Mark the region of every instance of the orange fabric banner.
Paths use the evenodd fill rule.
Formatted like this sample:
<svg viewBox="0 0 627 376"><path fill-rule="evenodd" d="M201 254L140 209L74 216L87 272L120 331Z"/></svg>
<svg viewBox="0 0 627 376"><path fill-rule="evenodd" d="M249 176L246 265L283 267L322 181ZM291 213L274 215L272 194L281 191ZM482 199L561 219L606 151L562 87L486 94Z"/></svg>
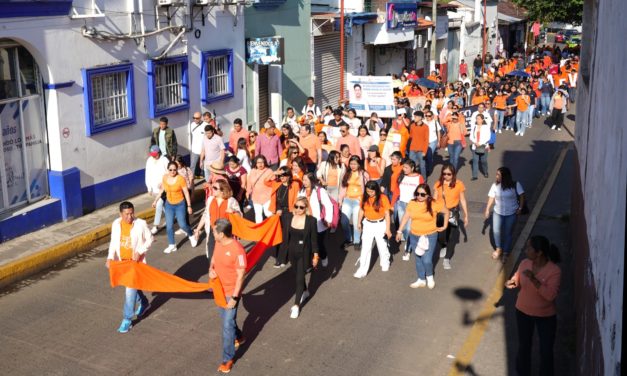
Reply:
<svg viewBox="0 0 627 376"><path fill-rule="evenodd" d="M110 261L109 271L111 287L122 286L145 291L160 292L168 292L189 293L206 291L212 289L216 304L221 307L226 307L226 300L220 280L216 278L206 283L192 282L160 270L140 262L136 262L131 260L117 261Z"/></svg>
<svg viewBox="0 0 627 376"><path fill-rule="evenodd" d="M129 260L117 261L110 261L109 273L111 287L123 286L140 290L156 292L168 292L189 293L205 291L212 289L216 304L221 307L226 307L226 298L219 278L215 278L207 283L201 283L189 281L142 263ZM231 213L229 219L233 227L233 234L244 240L257 242L247 254L247 272L253 268L267 249L282 242L282 233L279 215L275 215L258 224Z"/></svg>

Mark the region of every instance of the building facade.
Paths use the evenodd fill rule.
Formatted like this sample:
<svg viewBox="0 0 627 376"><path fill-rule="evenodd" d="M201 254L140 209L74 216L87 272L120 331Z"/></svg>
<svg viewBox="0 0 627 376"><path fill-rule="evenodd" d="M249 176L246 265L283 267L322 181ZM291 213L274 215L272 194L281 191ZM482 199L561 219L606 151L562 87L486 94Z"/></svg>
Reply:
<svg viewBox="0 0 627 376"><path fill-rule="evenodd" d="M245 117L244 70L244 22L242 5L213 6L178 0L57 0L45 2L15 1L0 3L0 123L4 148L0 156L5 168L0 173L0 242L53 223L78 216L145 191L144 169L151 134L161 116L166 116L178 139L178 154L186 155L190 152L187 127L194 111L214 111L227 136L233 119Z"/></svg>

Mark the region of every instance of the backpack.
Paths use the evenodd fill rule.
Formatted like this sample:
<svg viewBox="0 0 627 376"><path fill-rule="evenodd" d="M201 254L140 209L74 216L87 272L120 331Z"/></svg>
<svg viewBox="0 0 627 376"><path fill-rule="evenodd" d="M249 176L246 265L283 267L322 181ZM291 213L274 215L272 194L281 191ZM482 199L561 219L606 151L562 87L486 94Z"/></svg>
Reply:
<svg viewBox="0 0 627 376"><path fill-rule="evenodd" d="M331 223L327 224L330 228L335 229L338 227L340 216L340 210L339 205L336 200L335 200L330 196L328 196L331 202L333 209L333 213ZM326 210L325 206L321 203L320 187L317 187L316 189L318 201L320 208L320 217L325 219L326 215Z"/></svg>

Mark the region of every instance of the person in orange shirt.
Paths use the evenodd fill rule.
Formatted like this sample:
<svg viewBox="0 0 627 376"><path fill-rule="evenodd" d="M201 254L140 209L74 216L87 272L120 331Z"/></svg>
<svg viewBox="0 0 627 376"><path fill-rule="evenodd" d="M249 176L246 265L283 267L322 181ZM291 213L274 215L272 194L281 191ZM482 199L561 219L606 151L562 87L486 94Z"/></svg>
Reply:
<svg viewBox="0 0 627 376"><path fill-rule="evenodd" d="M240 118L236 118L233 123L233 128L229 136L229 148L231 148L233 154L237 156L238 150L238 141L241 137L248 141L249 139L249 132L245 129L243 129L243 123Z"/></svg>
<svg viewBox="0 0 627 376"><path fill-rule="evenodd" d="M495 110L495 114L496 130L498 133L502 133L503 124L505 116L506 106L506 102L508 95L502 90L497 90L497 94L493 100L493 107Z"/></svg>
<svg viewBox="0 0 627 376"><path fill-rule="evenodd" d="M518 132L516 132L516 136L524 136L526 128L529 124L531 119L530 112L530 106L531 100L527 92L526 88L522 87L519 89L520 93L515 99L517 111L516 114L516 124L518 127Z"/></svg>
<svg viewBox="0 0 627 376"><path fill-rule="evenodd" d="M426 179L427 175L425 158L426 158L429 145L429 126L423 122L424 113L420 111L414 111L414 120L410 126L410 133L409 158L415 162L416 164L420 166L420 174Z"/></svg>
<svg viewBox="0 0 627 376"><path fill-rule="evenodd" d="M319 138L315 135L311 133L311 127L308 123L300 128L300 139L295 143L304 149L303 158L308 171L311 172L315 172L316 166L320 164L322 160L322 147Z"/></svg>
<svg viewBox="0 0 627 376"><path fill-rule="evenodd" d="M372 181L380 182L385 166L385 162L381 156L379 152L379 147L376 145L372 145L367 151L367 156L365 162L365 169L369 176Z"/></svg>
<svg viewBox="0 0 627 376"><path fill-rule="evenodd" d="M362 246L359 261L359 267L354 276L357 279L363 278L367 275L370 265L373 243L376 242L377 247L379 254L379 261L383 272L389 271L390 262L390 255L386 239L392 239L390 215L391 206L387 197L381 192L379 184L374 181L369 181L365 186L365 191L362 198L361 206L359 212L358 228L362 233Z"/></svg>
<svg viewBox="0 0 627 376"><path fill-rule="evenodd" d="M440 201L435 201L431 195L431 191L428 184L420 184L416 189L413 200L409 202L398 229L404 229L410 219L411 220L409 240L409 249L416 254L416 270L419 278L409 286L415 288L428 286L429 289L433 289L435 285L433 274L433 255L437 242L438 233L446 230L449 222L445 219L449 217L448 208ZM438 224L437 219L439 211L443 214L444 224ZM396 240L400 243L403 233L399 230L396 235Z"/></svg>
<svg viewBox="0 0 627 376"><path fill-rule="evenodd" d="M525 252L527 258L520 263L514 276L506 282L505 287L509 289L520 288L515 305L518 331L518 350L516 366L519 375L531 375L531 357L534 331L537 326L540 348L540 375L552 375L554 371L553 348L557 326L556 307L555 301L560 289L561 277L561 271L558 264L561 258L557 247L551 244L545 236L533 236L527 242Z"/></svg>
<svg viewBox="0 0 627 376"><path fill-rule="evenodd" d="M401 153L397 151L391 152L390 159L391 163L384 170L383 175L381 181L381 189L386 195L390 201L393 207L398 198L400 193L399 184L399 178L402 171L402 164L401 166L402 157Z"/></svg>
<svg viewBox="0 0 627 376"><path fill-rule="evenodd" d="M107 259L105 265L108 269L112 260L131 260L146 263L145 256L153 241L153 236L145 220L139 218L135 218L133 204L128 201L124 201L119 206L120 217L113 222L111 230L111 239L108 251ZM118 330L119 333L127 333L132 326L132 320L134 316L140 317L147 309L149 305L148 300L141 290L132 289L127 287L125 294L125 302L123 308L123 319Z"/></svg>
<svg viewBox="0 0 627 376"><path fill-rule="evenodd" d="M490 100L489 99L486 94L484 89L482 88L481 87L478 91L478 93L472 97L471 105L478 105L482 103L485 103L486 100Z"/></svg>
<svg viewBox="0 0 627 376"><path fill-rule="evenodd" d="M392 126L388 131L388 137L398 149L405 158L407 148L407 144L409 137L409 132L407 128L409 124L409 120L405 116L405 111L397 111L397 118L392 122Z"/></svg>

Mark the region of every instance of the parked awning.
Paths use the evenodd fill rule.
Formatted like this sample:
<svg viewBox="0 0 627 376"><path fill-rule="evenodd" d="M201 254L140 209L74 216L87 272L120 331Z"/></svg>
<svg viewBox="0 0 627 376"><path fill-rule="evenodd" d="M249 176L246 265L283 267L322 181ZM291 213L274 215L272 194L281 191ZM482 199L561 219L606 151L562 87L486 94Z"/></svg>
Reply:
<svg viewBox="0 0 627 376"><path fill-rule="evenodd" d="M498 13L498 20L500 23L507 24L516 23L524 21L523 19L518 18L510 16L507 15L502 13Z"/></svg>

